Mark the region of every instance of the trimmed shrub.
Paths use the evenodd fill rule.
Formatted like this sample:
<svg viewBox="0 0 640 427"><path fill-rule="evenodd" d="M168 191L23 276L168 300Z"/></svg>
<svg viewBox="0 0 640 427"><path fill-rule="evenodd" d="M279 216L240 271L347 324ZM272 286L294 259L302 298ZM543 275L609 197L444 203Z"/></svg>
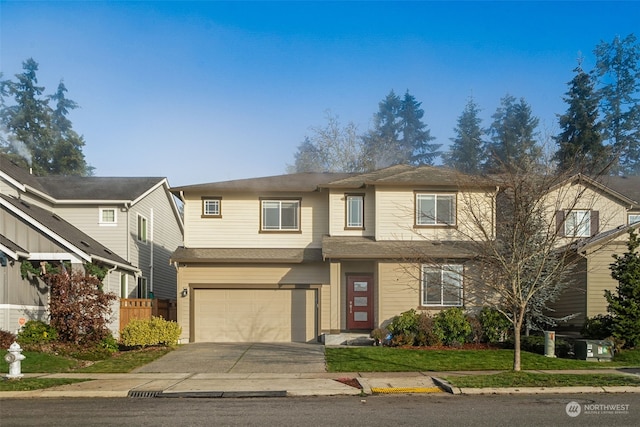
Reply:
<svg viewBox="0 0 640 427"><path fill-rule="evenodd" d="M434 346L441 345L442 343L438 336L434 332L434 321L433 317L426 313L421 313L418 318L417 324L416 345L423 346Z"/></svg>
<svg viewBox="0 0 640 427"><path fill-rule="evenodd" d="M611 315L601 315L603 314L592 317L586 320L581 332L581 335L586 338L602 340L607 338L612 335L613 327L613 320Z"/></svg>
<svg viewBox="0 0 640 427"><path fill-rule="evenodd" d="M31 320L26 322L22 329L18 332L17 341L20 345L31 345L46 344L57 340L58 336L57 330L53 327L42 321L35 320Z"/></svg>
<svg viewBox="0 0 640 427"><path fill-rule="evenodd" d="M142 347L158 345L168 346L177 344L179 338L181 333L181 327L175 322L166 320L161 317L153 317L148 320L134 319L124 328L120 335L121 342L124 346L131 347Z"/></svg>
<svg viewBox="0 0 640 427"><path fill-rule="evenodd" d="M391 322L387 327L387 328L392 336L390 344L393 346L408 345L414 345L418 330L418 325L419 315L413 308L393 318Z"/></svg>
<svg viewBox="0 0 640 427"><path fill-rule="evenodd" d="M435 316L433 333L446 345L455 345L464 344L466 339L472 331L471 326L467 320L463 310L459 308L450 308L440 312Z"/></svg>
<svg viewBox="0 0 640 427"><path fill-rule="evenodd" d="M9 348L12 343L16 340L16 336L12 333L4 330L0 330L0 348L1 350L5 350Z"/></svg>
<svg viewBox="0 0 640 427"><path fill-rule="evenodd" d="M482 329L482 336L484 342L495 344L496 343L503 342L508 338L512 325L510 321L501 313L497 309L490 307L483 307L478 316Z"/></svg>

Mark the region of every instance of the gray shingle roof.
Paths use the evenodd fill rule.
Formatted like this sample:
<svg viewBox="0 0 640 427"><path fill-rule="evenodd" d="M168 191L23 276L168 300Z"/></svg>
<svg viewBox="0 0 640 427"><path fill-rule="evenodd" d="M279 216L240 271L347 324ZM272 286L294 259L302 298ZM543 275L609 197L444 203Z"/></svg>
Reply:
<svg viewBox="0 0 640 427"><path fill-rule="evenodd" d="M297 173L291 174L263 177L210 183L191 185L171 188L172 193L178 193L182 191L209 193L228 191L259 192L312 192L317 190L319 185L325 184L332 181L342 179L354 175L346 173Z"/></svg>
<svg viewBox="0 0 640 427"><path fill-rule="evenodd" d="M180 247L171 255L171 262L188 262L195 263L199 262L216 263L297 263L318 261L322 260L321 249L289 248L271 248L267 249L261 248L190 248Z"/></svg>
<svg viewBox="0 0 640 427"><path fill-rule="evenodd" d="M133 201L160 182L165 179L161 177L80 177L48 176L38 178L42 187L52 197L58 200L102 200L125 201Z"/></svg>
<svg viewBox="0 0 640 427"><path fill-rule="evenodd" d="M608 176L598 179L601 183L619 193L634 201L636 205L636 208L640 208L640 176L631 176L627 177L613 176Z"/></svg>
<svg viewBox="0 0 640 427"><path fill-rule="evenodd" d="M32 218L44 227L64 239L90 256L113 262L125 267L129 267L134 271L139 270L128 262L88 235L78 229L52 212L18 199L0 193L2 199Z"/></svg>
<svg viewBox="0 0 640 427"><path fill-rule="evenodd" d="M465 259L473 257L475 253L471 244L463 242L451 241L429 241L425 240L411 241L376 241L372 238L364 237L336 237L324 236L322 243L322 250L324 259L371 259L410 260L431 258L436 259Z"/></svg>

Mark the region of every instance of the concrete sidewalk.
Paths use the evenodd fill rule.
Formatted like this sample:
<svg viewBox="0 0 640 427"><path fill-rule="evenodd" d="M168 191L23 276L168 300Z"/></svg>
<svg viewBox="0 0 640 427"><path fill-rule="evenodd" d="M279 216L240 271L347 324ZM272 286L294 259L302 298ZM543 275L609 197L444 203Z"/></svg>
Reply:
<svg viewBox="0 0 640 427"><path fill-rule="evenodd" d="M157 398L186 397L215 398L244 397L326 396L331 395L360 396L374 394L403 393L496 394L600 393L640 393L640 387L545 387L489 388L478 389L453 387L441 378L464 375L492 374L498 371L459 372L342 373L138 373L116 374L25 374L24 378L67 378L90 379L88 381L34 391L0 392L0 398L81 397L153 397ZM615 373L612 369L582 371L543 371L555 373ZM355 379L361 388L345 384ZM632 371L626 375L639 375Z"/></svg>

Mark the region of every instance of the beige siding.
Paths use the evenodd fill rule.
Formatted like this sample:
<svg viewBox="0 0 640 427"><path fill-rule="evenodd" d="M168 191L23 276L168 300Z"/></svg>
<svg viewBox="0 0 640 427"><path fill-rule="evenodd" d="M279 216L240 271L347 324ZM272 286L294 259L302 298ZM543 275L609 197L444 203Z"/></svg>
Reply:
<svg viewBox="0 0 640 427"><path fill-rule="evenodd" d="M347 191L334 189L330 190L329 199L330 213L329 217L330 225L330 236L375 236L375 191L371 188L364 190L353 190ZM364 230L345 230L346 224L346 194L360 194L364 195Z"/></svg>
<svg viewBox="0 0 640 427"><path fill-rule="evenodd" d="M185 238L185 246L193 248L219 248L223 247L230 248L248 247L257 248L296 248L305 247L320 248L322 237L328 233L328 193L323 193L287 194L287 196L270 194L190 194L186 196L184 211L186 227ZM301 215L300 226L301 232L260 232L260 215L261 207L260 198L270 197L274 199L291 198L301 198ZM221 197L221 218L202 218L202 196Z"/></svg>
<svg viewBox="0 0 640 427"><path fill-rule="evenodd" d="M581 329L584 323L587 312L587 280L586 276L587 268L587 262L585 258L580 257L574 266L572 275L569 279L569 284L563 291L557 301L548 305L554 310L548 314L555 318L561 318L567 316L575 316L566 322L559 323L558 327L562 328L568 326L574 329Z"/></svg>
<svg viewBox="0 0 640 427"><path fill-rule="evenodd" d="M554 231L556 227L555 213L560 210L589 210L598 211L599 221L599 232L604 232L610 230L627 223L627 206L623 205L620 201L603 192L595 190L591 187L580 184L573 184L560 187L549 193L546 197L545 203L548 211L549 228ZM570 238L561 238L558 244L563 245L569 243Z"/></svg>
<svg viewBox="0 0 640 427"><path fill-rule="evenodd" d="M611 271L609 267L614 260L611 256L615 253L621 255L627 251L626 243L627 235L624 235L619 238L600 248L588 255L588 288L586 313L589 318L599 314L607 314L607 302L603 291L608 290L615 291L619 283L611 277Z"/></svg>
<svg viewBox="0 0 640 427"><path fill-rule="evenodd" d="M489 232L493 231L494 223L493 194L482 191L457 192L456 203L457 213L456 217L457 227L415 227L415 201L414 190L409 188L390 188L384 187L377 189L375 199L376 218L375 222L376 240L414 240L419 239L448 240L469 240L480 236L482 227ZM415 189L428 193L430 189Z"/></svg>
<svg viewBox="0 0 640 427"><path fill-rule="evenodd" d="M419 266L414 264L400 263L384 263L382 262L378 264L378 281L379 297L378 304L379 308L378 323L383 326L387 324L397 315L410 309L418 309L420 302L420 283L419 278L420 273Z"/></svg>

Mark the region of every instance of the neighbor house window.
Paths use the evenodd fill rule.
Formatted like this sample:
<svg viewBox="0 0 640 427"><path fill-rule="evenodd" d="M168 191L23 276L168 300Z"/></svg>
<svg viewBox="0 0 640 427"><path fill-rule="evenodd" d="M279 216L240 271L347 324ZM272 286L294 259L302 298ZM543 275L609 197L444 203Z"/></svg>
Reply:
<svg viewBox="0 0 640 427"><path fill-rule="evenodd" d="M146 299L149 298L149 291L148 287L147 278L143 277L139 277L138 280L137 294L138 298Z"/></svg>
<svg viewBox="0 0 640 427"><path fill-rule="evenodd" d="M422 268L421 305L426 306L463 306L463 266L456 264L439 266L423 265Z"/></svg>
<svg viewBox="0 0 640 427"><path fill-rule="evenodd" d="M640 222L640 214L629 214L628 217L628 222L629 224L633 224L639 222Z"/></svg>
<svg viewBox="0 0 640 427"><path fill-rule="evenodd" d="M415 223L419 226L444 225L456 225L456 194L432 194L416 193L415 197L416 213Z"/></svg>
<svg viewBox="0 0 640 427"><path fill-rule="evenodd" d="M364 195L346 195L346 228L356 228L360 229L364 228L364 224L363 220L364 214Z"/></svg>
<svg viewBox="0 0 640 427"><path fill-rule="evenodd" d="M213 198L202 198L202 217L221 217L221 198L217 197Z"/></svg>
<svg viewBox="0 0 640 427"><path fill-rule="evenodd" d="M300 231L300 199L284 200L263 199L261 202L261 230L266 231Z"/></svg>
<svg viewBox="0 0 640 427"><path fill-rule="evenodd" d="M117 212L116 208L99 208L99 225L117 225Z"/></svg>
<svg viewBox="0 0 640 427"><path fill-rule="evenodd" d="M147 219L143 216L138 214L137 219L137 240L141 242L146 243L147 241Z"/></svg>
<svg viewBox="0 0 640 427"><path fill-rule="evenodd" d="M572 237L587 237L591 236L591 211L587 210L573 210L566 213L565 222L565 235Z"/></svg>

